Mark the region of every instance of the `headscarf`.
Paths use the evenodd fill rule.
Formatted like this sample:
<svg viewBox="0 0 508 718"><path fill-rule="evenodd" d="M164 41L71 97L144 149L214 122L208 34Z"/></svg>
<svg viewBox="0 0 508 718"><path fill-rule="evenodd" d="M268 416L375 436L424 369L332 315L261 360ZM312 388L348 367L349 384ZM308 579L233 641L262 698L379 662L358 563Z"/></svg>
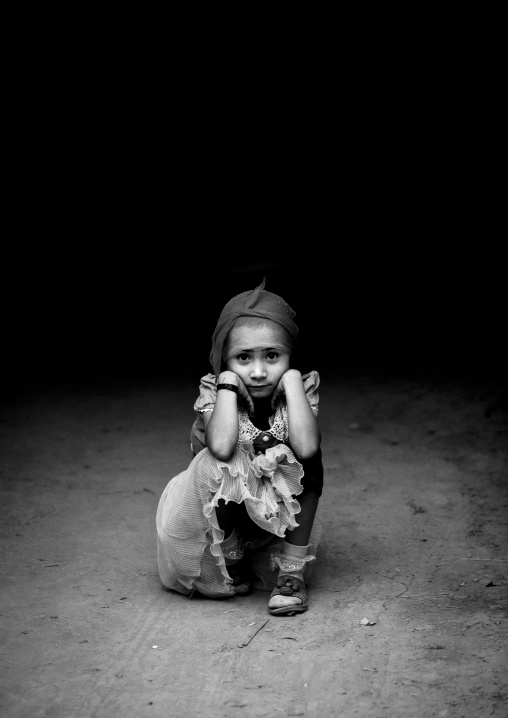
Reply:
<svg viewBox="0 0 508 718"><path fill-rule="evenodd" d="M267 278L263 278L261 284L254 289L239 294L231 299L224 307L219 317L212 339L212 347L210 355L210 361L215 375L219 376L224 343L229 332L234 326L239 317L256 317L268 319L282 326L288 333L294 346L297 339L298 328L293 319L296 313L292 309L281 297L264 289Z"/></svg>

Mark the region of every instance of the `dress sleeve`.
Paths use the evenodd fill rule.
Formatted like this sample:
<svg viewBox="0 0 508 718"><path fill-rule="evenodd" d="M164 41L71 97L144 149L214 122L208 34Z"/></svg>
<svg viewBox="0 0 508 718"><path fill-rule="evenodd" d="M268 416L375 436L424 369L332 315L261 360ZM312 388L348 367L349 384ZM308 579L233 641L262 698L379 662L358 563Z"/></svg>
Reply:
<svg viewBox="0 0 508 718"><path fill-rule="evenodd" d="M201 378L200 383L200 394L194 405L194 411L201 413L211 411L213 410L216 400L217 393L216 384L216 375L209 373Z"/></svg>
<svg viewBox="0 0 508 718"><path fill-rule="evenodd" d="M305 392L310 405L315 417L317 417L319 408L319 399L318 388L320 384L320 377L318 371L312 371L302 376Z"/></svg>

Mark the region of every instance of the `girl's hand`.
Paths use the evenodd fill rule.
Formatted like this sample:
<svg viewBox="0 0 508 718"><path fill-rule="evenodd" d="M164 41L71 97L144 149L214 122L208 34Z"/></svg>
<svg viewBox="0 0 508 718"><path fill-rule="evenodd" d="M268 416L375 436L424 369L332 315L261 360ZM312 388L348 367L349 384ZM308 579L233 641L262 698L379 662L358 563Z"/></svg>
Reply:
<svg viewBox="0 0 508 718"><path fill-rule="evenodd" d="M291 391L291 385L295 383L295 382L302 386L302 377L300 372L295 369L288 369L282 376L272 396L271 407L275 411L278 399L289 391Z"/></svg>
<svg viewBox="0 0 508 718"><path fill-rule="evenodd" d="M234 372L228 370L220 373L217 383L226 383L235 385L238 389L238 397L242 399L248 406L248 413L251 418L254 414L254 405L253 400L241 378Z"/></svg>

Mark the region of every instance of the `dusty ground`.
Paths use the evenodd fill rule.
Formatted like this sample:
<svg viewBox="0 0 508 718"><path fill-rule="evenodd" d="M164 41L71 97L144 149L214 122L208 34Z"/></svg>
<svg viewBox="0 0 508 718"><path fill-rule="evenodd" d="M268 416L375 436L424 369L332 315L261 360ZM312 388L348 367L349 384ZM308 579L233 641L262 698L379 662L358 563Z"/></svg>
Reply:
<svg viewBox="0 0 508 718"><path fill-rule="evenodd" d="M323 376L321 416L326 484L320 510L324 533L309 593L310 607L306 614L289 618L268 617L265 592L226 601L184 597L162 590L157 571L154 526L157 501L168 479L189 463L188 437L197 382L130 387L113 390L38 393L7 405L3 413L1 507L2 567L1 718L113 716L163 717L269 716L452 717L507 716L508 680L506 669L508 544L506 528L507 414L496 405L485 413L493 397L488 388L435 381Z"/></svg>

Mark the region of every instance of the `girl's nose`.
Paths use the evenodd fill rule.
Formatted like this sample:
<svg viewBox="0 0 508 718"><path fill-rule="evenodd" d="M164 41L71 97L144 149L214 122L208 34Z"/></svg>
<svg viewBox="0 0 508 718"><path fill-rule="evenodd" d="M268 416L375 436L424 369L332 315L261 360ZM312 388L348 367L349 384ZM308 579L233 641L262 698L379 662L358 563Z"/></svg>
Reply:
<svg viewBox="0 0 508 718"><path fill-rule="evenodd" d="M251 366L251 378L261 378L266 377L266 371L263 363L259 361L254 361Z"/></svg>

